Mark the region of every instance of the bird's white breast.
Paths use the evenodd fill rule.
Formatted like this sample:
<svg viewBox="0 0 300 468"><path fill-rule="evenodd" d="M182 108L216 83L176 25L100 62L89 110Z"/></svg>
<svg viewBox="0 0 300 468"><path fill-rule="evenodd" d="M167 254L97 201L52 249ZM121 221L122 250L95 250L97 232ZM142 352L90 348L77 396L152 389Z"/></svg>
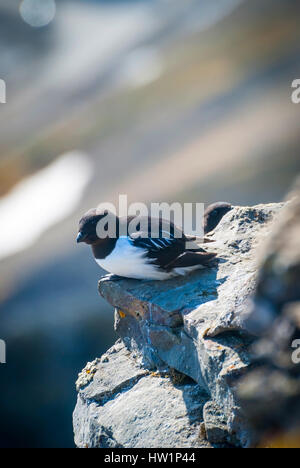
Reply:
<svg viewBox="0 0 300 468"><path fill-rule="evenodd" d="M163 280L171 277L174 274L161 271L157 266L152 263L150 259L145 256L146 252L142 249L134 246L127 237L120 237L117 241L114 250L105 259L96 259L96 261L100 267L113 274L130 278L141 279Z"/></svg>

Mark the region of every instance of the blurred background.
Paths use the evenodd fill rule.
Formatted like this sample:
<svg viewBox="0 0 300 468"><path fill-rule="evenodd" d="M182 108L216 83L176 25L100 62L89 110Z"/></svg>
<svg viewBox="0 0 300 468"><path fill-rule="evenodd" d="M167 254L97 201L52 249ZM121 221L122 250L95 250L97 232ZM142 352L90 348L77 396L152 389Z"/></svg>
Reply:
<svg viewBox="0 0 300 468"><path fill-rule="evenodd" d="M24 0L0 0L0 76L7 84L7 103L0 106L0 338L7 342L7 365L0 365L0 447L73 447L72 414L76 399L74 384L78 373L87 362L102 354L115 340L112 311L97 295L97 282L101 273L88 248L75 243L78 220L85 211L103 201L116 202L119 194L126 193L130 201L152 201L211 202L223 200L238 204L255 204L282 200L300 167L300 107L291 102L291 82L300 76L300 3L295 0Z"/></svg>

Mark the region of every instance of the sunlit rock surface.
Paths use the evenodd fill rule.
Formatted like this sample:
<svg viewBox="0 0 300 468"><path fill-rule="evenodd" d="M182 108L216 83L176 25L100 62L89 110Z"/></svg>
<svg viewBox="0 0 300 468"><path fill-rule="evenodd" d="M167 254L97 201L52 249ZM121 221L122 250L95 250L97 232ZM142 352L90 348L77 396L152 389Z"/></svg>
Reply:
<svg viewBox="0 0 300 468"><path fill-rule="evenodd" d="M201 387L191 380L187 379L177 383L172 381L169 374L152 373L139 365L122 343L118 341L102 358L97 364L89 385L85 386L86 382L85 375L91 376L89 367L83 371L78 381L78 386L80 395L74 417L75 441L77 446L90 448L105 447L209 447L209 443L200 436L203 419L203 407L209 396Z"/></svg>
<svg viewBox="0 0 300 468"><path fill-rule="evenodd" d="M117 447L145 447L248 446L253 443L253 435L235 396L236 380L244 374L251 361L250 347L254 338L246 328L249 305L249 299L256 287L257 273L265 242L271 231L274 222L282 208L282 203L250 207L236 207L227 214L209 237L216 242L208 244L209 248L218 253L218 258L212 268L200 271L186 277L162 282L143 282L136 280L105 278L99 282L99 292L115 309L115 329L121 339L107 354L84 370L78 381L78 402L74 415L75 441L78 446Z"/></svg>

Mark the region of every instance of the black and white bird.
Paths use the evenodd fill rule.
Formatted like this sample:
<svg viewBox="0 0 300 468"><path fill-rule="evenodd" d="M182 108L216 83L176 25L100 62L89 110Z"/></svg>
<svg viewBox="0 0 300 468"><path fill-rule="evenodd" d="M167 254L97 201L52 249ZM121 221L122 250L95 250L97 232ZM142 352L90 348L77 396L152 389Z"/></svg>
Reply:
<svg viewBox="0 0 300 468"><path fill-rule="evenodd" d="M98 223L106 216L108 212L99 212L95 209L91 209L81 219L79 225L79 232L77 238L77 243L84 242L91 246L96 261L100 267L115 275L123 277L148 280L165 280L180 275L185 275L199 268L209 267L212 260L217 254L207 252L196 243L196 238L186 235L172 223L166 223L161 219L131 217L121 218L110 214L114 219L116 227L115 236L99 237L97 233ZM133 232L130 226L133 219L137 230ZM150 237L153 230L159 234L156 238ZM147 231L143 232L142 226L148 226ZM119 232L125 232L125 235L120 235Z"/></svg>

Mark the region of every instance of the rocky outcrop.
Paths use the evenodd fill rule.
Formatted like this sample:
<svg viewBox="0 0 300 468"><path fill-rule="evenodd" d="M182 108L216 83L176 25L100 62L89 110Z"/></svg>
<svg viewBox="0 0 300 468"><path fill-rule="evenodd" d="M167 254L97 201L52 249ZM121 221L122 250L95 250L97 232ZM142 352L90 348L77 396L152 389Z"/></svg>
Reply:
<svg viewBox="0 0 300 468"><path fill-rule="evenodd" d="M209 446L208 442L199 436L203 419L203 407L208 398L208 394L198 385L190 379L186 379L176 382L166 373L155 373L141 367L127 350L123 343L117 342L101 359L91 364L82 372L77 384L80 392L80 396L74 417L75 441L78 447L107 447L111 448L122 447L205 447ZM86 385L89 379L90 383Z"/></svg>
<svg viewBox="0 0 300 468"><path fill-rule="evenodd" d="M258 335L259 339L253 347L255 366L239 383L238 392L243 409L254 428L257 440L260 444L277 446L300 447L300 179L293 192L289 197L292 201L282 211L280 218L265 246L264 261L261 268L250 314L247 323L249 330Z"/></svg>
<svg viewBox="0 0 300 468"><path fill-rule="evenodd" d="M81 374L77 383L78 401L74 414L75 441L78 447L154 447L251 446L254 438L235 393L237 381L244 374L252 360L251 349L253 338L246 327L250 298L256 288L257 274L262 248L282 207L282 203L250 207L236 207L226 214L214 231L208 235L216 242L207 245L214 251L218 251L218 258L212 268L199 271L186 277L160 282L105 278L99 282L99 292L115 309L115 329L120 338L119 342L100 359L89 365Z"/></svg>

